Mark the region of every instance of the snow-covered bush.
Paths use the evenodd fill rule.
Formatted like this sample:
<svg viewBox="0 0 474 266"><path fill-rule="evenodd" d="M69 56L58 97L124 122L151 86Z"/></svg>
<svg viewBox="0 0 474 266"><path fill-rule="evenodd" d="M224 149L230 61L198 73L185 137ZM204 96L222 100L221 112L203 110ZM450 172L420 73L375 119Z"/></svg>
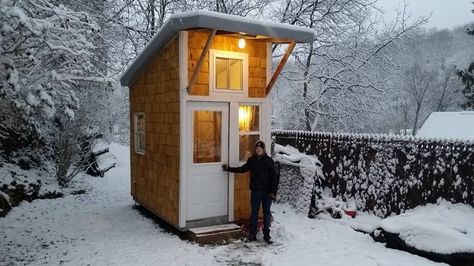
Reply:
<svg viewBox="0 0 474 266"><path fill-rule="evenodd" d="M284 147L279 145L275 145L275 152L274 159L281 163L282 167L278 194L277 198L278 202L287 203L294 207L298 212L309 213L311 201L315 181L319 178L325 178L322 174L322 166L317 158L300 154L296 149L289 147Z"/></svg>
<svg viewBox="0 0 474 266"><path fill-rule="evenodd" d="M455 203L464 203L474 206L474 143L459 142L452 140L431 140L408 137L381 135L340 134L293 131L278 131L273 133L274 141L281 145L290 145L307 154L316 155L322 164L323 178L315 180L315 190L328 187L334 197L339 197L345 201L355 201L357 209L371 212L380 217L385 217L393 213L399 213L417 206L436 202L440 197Z"/></svg>
<svg viewBox="0 0 474 266"><path fill-rule="evenodd" d="M20 167L18 165L5 163L6 164L0 164L0 218L5 216L11 209L18 206L21 202L26 201L30 202L37 199L44 199L62 197L63 193L59 189L58 185L54 178L47 173L47 166L41 168L37 167L33 169L24 170Z"/></svg>
<svg viewBox="0 0 474 266"><path fill-rule="evenodd" d="M52 150L53 148L53 161L55 169L55 176L61 186L66 186L71 179L84 170L86 166L85 163L87 160L87 152L90 151L90 142L85 137L81 124L83 123L82 119L77 118L72 121L64 117L62 118L57 118L52 128L54 136Z"/></svg>

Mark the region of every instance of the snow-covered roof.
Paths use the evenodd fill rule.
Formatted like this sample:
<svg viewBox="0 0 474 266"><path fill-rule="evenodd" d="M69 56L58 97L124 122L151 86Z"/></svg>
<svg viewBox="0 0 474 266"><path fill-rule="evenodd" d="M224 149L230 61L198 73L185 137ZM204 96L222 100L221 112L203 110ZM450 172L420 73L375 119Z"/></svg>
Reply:
<svg viewBox="0 0 474 266"><path fill-rule="evenodd" d="M455 139L470 140L474 140L474 111L465 111L463 112L434 112L430 114L430 115L421 128L416 135L420 137L440 138Z"/></svg>
<svg viewBox="0 0 474 266"><path fill-rule="evenodd" d="M120 79L122 86L127 86L131 84L135 78L148 64L153 59L153 55L162 48L181 30L200 28L214 29L227 32L238 33L243 33L251 35L262 35L277 39L281 39L292 40L299 43L305 43L312 42L314 38L314 31L308 28L286 24L264 21L226 14L201 10L199 10L172 15L152 39L124 73Z"/></svg>

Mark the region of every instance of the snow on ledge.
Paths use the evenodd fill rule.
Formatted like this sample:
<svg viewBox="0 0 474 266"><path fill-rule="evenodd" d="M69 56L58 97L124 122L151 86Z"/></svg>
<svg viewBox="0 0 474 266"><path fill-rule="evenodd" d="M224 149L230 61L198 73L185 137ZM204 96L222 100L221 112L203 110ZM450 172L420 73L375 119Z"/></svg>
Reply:
<svg viewBox="0 0 474 266"><path fill-rule="evenodd" d="M279 162L285 164L291 165L299 167L302 175L305 179L313 179L313 183L316 176L320 178L324 179L322 168L322 164L315 155L308 155L301 153L295 148L289 145L285 146L276 144L274 149L275 153L274 159Z"/></svg>
<svg viewBox="0 0 474 266"><path fill-rule="evenodd" d="M402 214L384 219L380 223L380 227L384 230L391 233L399 234L399 236L407 245L420 250L442 254L465 253L474 253L474 208L468 205L462 204L453 204L444 200L436 204L429 204L425 206L419 206Z"/></svg>
<svg viewBox="0 0 474 266"><path fill-rule="evenodd" d="M275 159L281 163L287 164L295 166L305 166L307 167L322 166L322 163L318 160L316 156L312 155L308 155L299 152L296 148L289 145L285 146L280 145L275 143L274 151L275 151Z"/></svg>

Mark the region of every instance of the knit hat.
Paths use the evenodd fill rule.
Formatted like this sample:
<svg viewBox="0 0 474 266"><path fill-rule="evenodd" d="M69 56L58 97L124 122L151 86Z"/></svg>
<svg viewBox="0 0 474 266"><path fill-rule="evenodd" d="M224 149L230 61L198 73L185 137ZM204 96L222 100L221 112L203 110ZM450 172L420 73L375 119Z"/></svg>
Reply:
<svg viewBox="0 0 474 266"><path fill-rule="evenodd" d="M262 141L260 140L256 142L255 147L255 148L260 147L263 149L265 149L265 143Z"/></svg>

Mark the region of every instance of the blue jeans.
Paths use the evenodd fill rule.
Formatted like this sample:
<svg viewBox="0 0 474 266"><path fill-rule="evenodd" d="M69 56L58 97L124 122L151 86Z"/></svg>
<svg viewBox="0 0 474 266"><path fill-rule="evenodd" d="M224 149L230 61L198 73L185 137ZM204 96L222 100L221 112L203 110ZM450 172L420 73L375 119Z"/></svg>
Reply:
<svg viewBox="0 0 474 266"><path fill-rule="evenodd" d="M260 203L262 204L264 217L264 222L263 235L269 235L270 231L271 212L270 211L271 204L271 200L268 193L263 191L251 191L251 213L249 225L250 225L250 236L255 236L257 232L258 216L259 211L260 207Z"/></svg>

